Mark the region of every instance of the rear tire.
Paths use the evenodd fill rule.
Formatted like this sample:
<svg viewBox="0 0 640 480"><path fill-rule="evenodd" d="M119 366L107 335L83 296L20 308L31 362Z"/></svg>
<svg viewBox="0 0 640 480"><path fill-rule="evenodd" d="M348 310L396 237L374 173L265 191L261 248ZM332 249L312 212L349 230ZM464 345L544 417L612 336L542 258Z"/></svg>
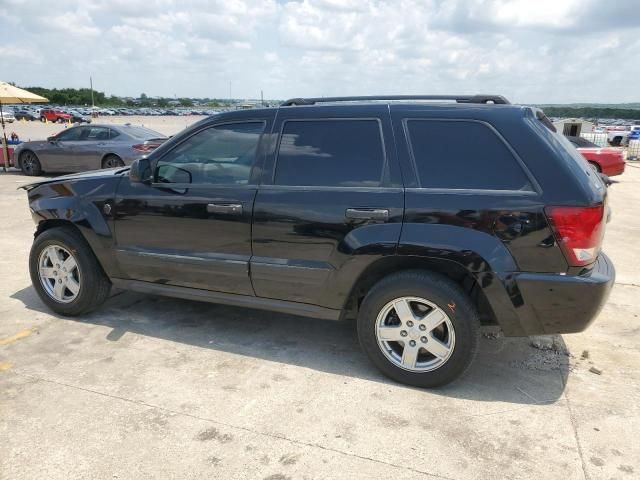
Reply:
<svg viewBox="0 0 640 480"><path fill-rule="evenodd" d="M396 273L382 279L369 291L361 305L358 317L358 334L361 346L373 363L387 376L399 382L420 387L435 387L447 384L464 374L476 356L479 343L479 322L477 313L469 298L457 285L447 278L433 272L416 270Z"/></svg>
<svg viewBox="0 0 640 480"><path fill-rule="evenodd" d="M54 312L68 316L75 316L91 311L103 303L108 297L111 285L87 242L78 231L71 227L56 227L48 230L37 236L32 246L29 259L29 266L32 283L41 300Z"/></svg>
<svg viewBox="0 0 640 480"><path fill-rule="evenodd" d="M599 165L597 163L593 162L589 162L589 166L597 173L601 173L601 169Z"/></svg>
<svg viewBox="0 0 640 480"><path fill-rule="evenodd" d="M103 159L102 164L102 169L121 167L125 166L124 165L124 162L116 155L108 155Z"/></svg>
<svg viewBox="0 0 640 480"><path fill-rule="evenodd" d="M42 170L41 165L37 156L34 152L28 150L21 153L19 160L21 170L25 175L32 176L37 176L43 174Z"/></svg>

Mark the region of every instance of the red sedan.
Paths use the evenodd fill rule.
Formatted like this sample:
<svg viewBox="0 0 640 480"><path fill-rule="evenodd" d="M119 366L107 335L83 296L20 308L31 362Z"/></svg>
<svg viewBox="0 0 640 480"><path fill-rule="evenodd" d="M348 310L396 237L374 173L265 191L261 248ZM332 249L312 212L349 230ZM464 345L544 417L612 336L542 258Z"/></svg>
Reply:
<svg viewBox="0 0 640 480"><path fill-rule="evenodd" d="M593 169L608 176L620 175L624 172L625 166L622 150L618 148L601 147L587 140L580 137L567 137L571 142L587 160Z"/></svg>

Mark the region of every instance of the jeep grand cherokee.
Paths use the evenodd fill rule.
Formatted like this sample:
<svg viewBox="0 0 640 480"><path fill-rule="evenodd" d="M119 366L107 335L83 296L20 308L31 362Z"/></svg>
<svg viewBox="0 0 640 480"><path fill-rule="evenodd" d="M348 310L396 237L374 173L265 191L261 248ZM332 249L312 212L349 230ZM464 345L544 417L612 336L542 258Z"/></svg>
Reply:
<svg viewBox="0 0 640 480"><path fill-rule="evenodd" d="M30 258L31 280L40 297L56 313L79 316L103 303L112 286L134 291L276 311L333 320L356 316L360 344L373 363L389 377L412 385L435 386L447 383L465 372L477 351L480 324L499 325L507 336L580 332L595 318L607 298L614 279L613 265L600 250L608 214L606 186L570 143L556 131L540 109L511 105L501 96L396 96L294 99L278 107L222 113L196 123L129 167L50 179L27 186L30 208L37 226Z"/></svg>

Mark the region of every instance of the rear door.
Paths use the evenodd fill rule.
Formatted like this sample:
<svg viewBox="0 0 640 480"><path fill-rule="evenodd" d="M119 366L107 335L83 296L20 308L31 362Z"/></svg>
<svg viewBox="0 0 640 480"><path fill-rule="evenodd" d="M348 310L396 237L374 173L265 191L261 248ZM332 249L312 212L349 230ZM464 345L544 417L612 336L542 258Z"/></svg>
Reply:
<svg viewBox="0 0 640 480"><path fill-rule="evenodd" d="M75 170L83 171L88 170L93 170L101 168L101 162L103 153L107 151L112 140L110 140L110 129L106 127L94 126L83 127L84 131L73 158L74 165L73 166Z"/></svg>
<svg viewBox="0 0 640 480"><path fill-rule="evenodd" d="M268 157L263 180L256 197L252 234L253 256L251 262L251 279L257 296L305 303L338 309L342 307L354 279L371 261L395 252L401 229L404 199L392 137L387 107L383 104L343 108L326 106L316 108L298 107L280 108L276 120L271 151Z"/></svg>

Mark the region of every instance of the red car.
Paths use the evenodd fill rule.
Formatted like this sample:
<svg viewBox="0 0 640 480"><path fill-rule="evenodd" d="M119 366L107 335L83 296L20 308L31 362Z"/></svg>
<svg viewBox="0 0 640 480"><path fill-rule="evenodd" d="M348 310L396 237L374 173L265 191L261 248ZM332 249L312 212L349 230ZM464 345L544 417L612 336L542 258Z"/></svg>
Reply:
<svg viewBox="0 0 640 480"><path fill-rule="evenodd" d="M71 115L70 115L59 110L51 109L47 109L40 110L40 120L44 122L44 121L57 122L67 122L71 120Z"/></svg>
<svg viewBox="0 0 640 480"><path fill-rule="evenodd" d="M601 147L581 137L568 137L569 140L586 159L595 170L608 176L620 175L624 172L625 166L622 150L618 148Z"/></svg>

